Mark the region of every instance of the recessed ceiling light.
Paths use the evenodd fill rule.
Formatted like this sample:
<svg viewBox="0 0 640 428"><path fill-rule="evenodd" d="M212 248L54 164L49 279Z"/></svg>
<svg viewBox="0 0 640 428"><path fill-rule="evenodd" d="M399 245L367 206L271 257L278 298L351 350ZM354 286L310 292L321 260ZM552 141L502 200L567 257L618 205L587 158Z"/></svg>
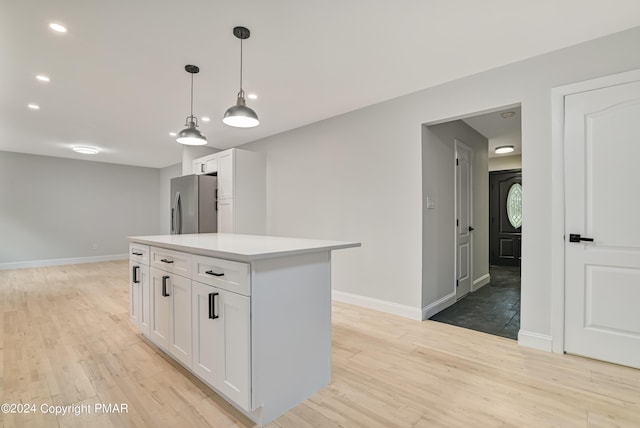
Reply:
<svg viewBox="0 0 640 428"><path fill-rule="evenodd" d="M36 75L36 77L37 81L45 82L50 82L50 78L48 76L41 74Z"/></svg>
<svg viewBox="0 0 640 428"><path fill-rule="evenodd" d="M506 146L500 146L495 148L495 153L497 154L501 154L510 153L514 151L514 146L510 145Z"/></svg>
<svg viewBox="0 0 640 428"><path fill-rule="evenodd" d="M65 33L67 32L67 28L61 24L53 22L49 24L49 28L54 31L60 33Z"/></svg>
<svg viewBox="0 0 640 428"><path fill-rule="evenodd" d="M29 108L33 110L39 110L40 108L40 106L36 104L32 103L30 103L29 105L28 103L28 108Z"/></svg>
<svg viewBox="0 0 640 428"><path fill-rule="evenodd" d="M100 152L97 148L85 146L73 146L72 149L75 152L83 154L96 154Z"/></svg>
<svg viewBox="0 0 640 428"><path fill-rule="evenodd" d="M501 113L501 116L506 119L509 118L513 117L515 114L516 113L512 111L509 111Z"/></svg>
<svg viewBox="0 0 640 428"><path fill-rule="evenodd" d="M258 96L256 94L252 93L250 94L248 94L248 98L254 100L258 98Z"/></svg>
<svg viewBox="0 0 640 428"><path fill-rule="evenodd" d="M177 133L175 132L169 132L169 135L173 137L177 136Z"/></svg>
<svg viewBox="0 0 640 428"><path fill-rule="evenodd" d="M208 117L201 117L201 120L204 122L210 122L210 118Z"/></svg>

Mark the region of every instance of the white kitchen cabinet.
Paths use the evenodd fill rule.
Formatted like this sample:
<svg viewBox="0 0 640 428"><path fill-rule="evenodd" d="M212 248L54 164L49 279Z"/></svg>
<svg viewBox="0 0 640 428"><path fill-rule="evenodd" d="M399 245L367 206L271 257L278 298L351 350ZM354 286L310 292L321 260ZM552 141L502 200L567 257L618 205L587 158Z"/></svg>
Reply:
<svg viewBox="0 0 640 428"><path fill-rule="evenodd" d="M191 173L199 175L206 174L215 174L218 170L218 157L217 153L194 159L192 162L193 169Z"/></svg>
<svg viewBox="0 0 640 428"><path fill-rule="evenodd" d="M150 268L150 305L151 313L149 338L157 345L166 350L169 348L169 319L170 303L169 299L170 293L168 281L170 277L169 273L155 268Z"/></svg>
<svg viewBox="0 0 640 428"><path fill-rule="evenodd" d="M266 233L266 163L265 156L261 153L235 149L230 149L218 153L218 202L219 210L218 233L227 233L262 234Z"/></svg>
<svg viewBox="0 0 640 428"><path fill-rule="evenodd" d="M150 298L151 318L149 338L159 346L167 351L187 367L191 368L192 362L191 293L191 279L157 268L150 267L150 281L151 287Z"/></svg>
<svg viewBox="0 0 640 428"><path fill-rule="evenodd" d="M130 286L130 320L143 334L148 335L149 331L150 312L149 309L149 277L150 273L149 262L149 246L130 244L130 268L129 272Z"/></svg>
<svg viewBox="0 0 640 428"><path fill-rule="evenodd" d="M244 410L250 411L250 384L251 380L250 359L250 298L245 296L194 281L192 285L193 289L193 371L205 381L225 395Z"/></svg>
<svg viewBox="0 0 640 428"><path fill-rule="evenodd" d="M266 230L266 159L263 153L254 152L232 148L215 154L195 159L193 162L194 174L217 174L218 224L218 233L229 233L264 234ZM215 157L215 169L212 164Z"/></svg>
<svg viewBox="0 0 640 428"><path fill-rule="evenodd" d="M232 199L226 199L224 200L218 200L217 203L218 212L217 215L217 227L218 233L231 233L234 229L234 204Z"/></svg>
<svg viewBox="0 0 640 428"><path fill-rule="evenodd" d="M331 250L360 246L351 242L307 240L242 234L202 234L198 235L167 235L144 237L131 237L132 245L149 245L151 317L150 339L261 427L306 399L330 382L331 373Z"/></svg>

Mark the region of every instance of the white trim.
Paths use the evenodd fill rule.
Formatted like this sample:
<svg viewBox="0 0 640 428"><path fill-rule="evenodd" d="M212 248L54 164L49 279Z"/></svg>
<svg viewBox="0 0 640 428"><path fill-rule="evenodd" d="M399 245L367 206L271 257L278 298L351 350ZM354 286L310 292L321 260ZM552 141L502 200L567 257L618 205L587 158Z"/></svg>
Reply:
<svg viewBox="0 0 640 428"><path fill-rule="evenodd" d="M338 301L384 312L407 318L421 321L422 311L418 308L378 299L368 297L349 293L335 290L332 290L332 299Z"/></svg>
<svg viewBox="0 0 640 428"><path fill-rule="evenodd" d="M427 320L427 319L452 305L456 302L456 295L455 290L454 292L428 305L422 309L422 320Z"/></svg>
<svg viewBox="0 0 640 428"><path fill-rule="evenodd" d="M474 292L478 290L485 285L490 283L490 274L488 273L473 281L471 291Z"/></svg>
<svg viewBox="0 0 640 428"><path fill-rule="evenodd" d="M565 287L565 260L564 245L565 225L564 164L564 100L567 95L623 84L629 82L640 80L640 69L625 72L553 88L551 92L552 134L552 164L551 173L552 185L551 218L552 222L550 239L551 243L551 327L552 349L554 353L564 353L565 301L564 297Z"/></svg>
<svg viewBox="0 0 640 428"><path fill-rule="evenodd" d="M118 260L126 260L130 256L127 254L118 254L116 255L109 255L73 258L55 259L27 261L17 262L0 263L0 270L6 270L30 268L64 265L78 264L100 262Z"/></svg>
<svg viewBox="0 0 640 428"><path fill-rule="evenodd" d="M522 346L536 349L548 352L552 351L552 336L521 330L519 330L518 335L518 344Z"/></svg>

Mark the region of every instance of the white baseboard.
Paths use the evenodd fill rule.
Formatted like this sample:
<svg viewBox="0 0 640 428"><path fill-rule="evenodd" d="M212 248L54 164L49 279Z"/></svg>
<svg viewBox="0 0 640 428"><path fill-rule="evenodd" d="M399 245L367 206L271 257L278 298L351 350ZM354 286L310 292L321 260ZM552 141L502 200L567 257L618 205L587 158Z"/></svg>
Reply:
<svg viewBox="0 0 640 428"><path fill-rule="evenodd" d="M519 345L544 351L548 352L552 352L552 337L548 335L520 330L519 329L518 336L518 343Z"/></svg>
<svg viewBox="0 0 640 428"><path fill-rule="evenodd" d="M33 268L51 266L77 264L90 263L117 260L123 260L128 259L129 255L127 254L119 254L115 255L109 255L85 257L72 258L56 259L40 260L17 262L0 263L0 270L22 269L27 268Z"/></svg>
<svg viewBox="0 0 640 428"><path fill-rule="evenodd" d="M377 310L415 320L422 320L420 308L412 307L392 302L368 297L344 292L335 290L332 290L332 297L334 300L367 308Z"/></svg>
<svg viewBox="0 0 640 428"><path fill-rule="evenodd" d="M483 286L490 283L490 273L489 275L488 273L473 281L471 291L474 292L478 290Z"/></svg>
<svg viewBox="0 0 640 428"><path fill-rule="evenodd" d="M428 305L422 309L422 320L426 320L455 303L456 301L456 296L455 292L454 292Z"/></svg>

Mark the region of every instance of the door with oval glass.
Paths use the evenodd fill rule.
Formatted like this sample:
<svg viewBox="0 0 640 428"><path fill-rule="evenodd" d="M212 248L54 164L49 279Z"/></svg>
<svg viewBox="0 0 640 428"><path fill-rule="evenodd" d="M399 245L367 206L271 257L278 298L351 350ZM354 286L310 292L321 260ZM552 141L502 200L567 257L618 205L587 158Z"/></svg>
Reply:
<svg viewBox="0 0 640 428"><path fill-rule="evenodd" d="M520 168L516 170L494 171L489 173L490 201L489 215L490 219L489 237L490 255L490 265L505 266L521 266L522 201L522 172Z"/></svg>

